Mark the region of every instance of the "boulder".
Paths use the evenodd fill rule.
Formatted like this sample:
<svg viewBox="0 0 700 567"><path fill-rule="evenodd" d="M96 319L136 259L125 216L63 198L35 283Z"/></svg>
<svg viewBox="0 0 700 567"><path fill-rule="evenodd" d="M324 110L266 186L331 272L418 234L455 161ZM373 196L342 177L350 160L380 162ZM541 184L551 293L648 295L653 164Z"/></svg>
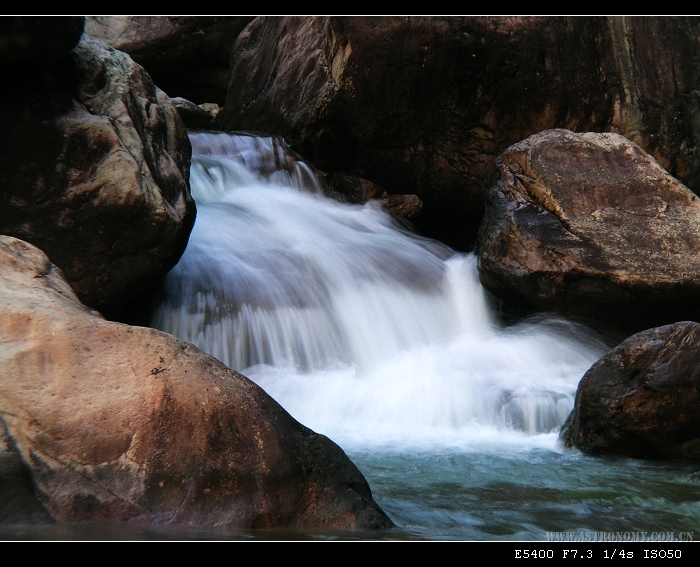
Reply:
<svg viewBox="0 0 700 567"><path fill-rule="evenodd" d="M210 102L223 104L229 79L231 49L238 35L254 17L247 16L94 16L87 18L86 33L128 54L148 71L157 86L173 97L183 97L198 104Z"/></svg>
<svg viewBox="0 0 700 567"><path fill-rule="evenodd" d="M72 522L106 519L128 522L245 528L271 528L376 529L393 525L372 499L370 488L360 472L337 445L298 423L258 386L199 350L160 331L110 322L80 303L59 271L40 250L18 239L1 236L0 241L0 368L0 435L5 431L10 451L18 453L47 512L57 521ZM13 486L0 483L0 502Z"/></svg>
<svg viewBox="0 0 700 567"><path fill-rule="evenodd" d="M480 278L485 287L507 303L520 305L541 311L554 311L569 317L580 317L609 326L627 335L644 329L700 315L700 199L667 172L636 144L617 134L575 133L563 130L552 130L537 134L507 149L496 161L495 180L487 196L487 206L477 245Z"/></svg>
<svg viewBox="0 0 700 567"><path fill-rule="evenodd" d="M483 200L495 158L507 147L539 131L554 128L621 133L639 143L671 173L695 189L700 189L700 99L696 87L700 82L700 20L689 18L563 17L259 17L242 32L235 45L227 101L218 118L223 128L284 137L292 148L325 172L341 171L374 182L393 194L416 194L425 205L418 229L464 251L472 246L483 212Z"/></svg>
<svg viewBox="0 0 700 567"><path fill-rule="evenodd" d="M393 216L413 220L419 217L423 207L422 201L415 195L388 195L375 200L380 207Z"/></svg>
<svg viewBox="0 0 700 567"><path fill-rule="evenodd" d="M0 233L18 237L37 245L59 266L83 302L110 315L159 275L171 269L184 250L196 214L189 190L190 144L183 123L166 95L154 86L146 72L127 55L85 36L64 63L41 71L33 81L19 82L0 96L0 116L5 149L0 156Z"/></svg>
<svg viewBox="0 0 700 567"><path fill-rule="evenodd" d="M415 230L409 219L414 222L420 215L423 208L423 202L415 195L391 195L373 182L341 172L328 173L316 170L316 173L326 195L344 203L363 204L368 203L372 206L382 209L394 217L409 230Z"/></svg>
<svg viewBox="0 0 700 567"><path fill-rule="evenodd" d="M328 196L342 202L346 203L363 204L370 200L381 197L385 192L382 188L370 181L341 172L335 172L329 173L316 170L316 173L323 187L324 193Z"/></svg>
<svg viewBox="0 0 700 567"><path fill-rule="evenodd" d="M216 113L207 110L186 99L179 97L171 98L171 103L175 106L182 121L186 128L191 129L212 130L216 129L215 119Z"/></svg>
<svg viewBox="0 0 700 567"><path fill-rule="evenodd" d="M561 437L567 447L576 447L588 454L614 454L637 458L675 459L700 462L700 324L686 321L644 331L628 338L598 361L584 376L579 384L574 409L561 430Z"/></svg>

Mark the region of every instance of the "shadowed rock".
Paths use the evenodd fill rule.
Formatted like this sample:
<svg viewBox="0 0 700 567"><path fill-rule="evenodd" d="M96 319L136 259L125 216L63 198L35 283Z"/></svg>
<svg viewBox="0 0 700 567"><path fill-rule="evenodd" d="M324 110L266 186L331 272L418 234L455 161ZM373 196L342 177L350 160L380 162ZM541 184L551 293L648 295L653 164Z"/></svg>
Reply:
<svg viewBox="0 0 700 567"><path fill-rule="evenodd" d="M553 128L620 132L649 151L670 173L697 189L700 172L700 106L696 88L700 81L699 20L693 18L563 17L260 17L240 34L233 52L230 84L225 106L218 118L224 128L284 137L292 148L325 172L343 171L374 182L393 194L416 194L425 205L418 229L463 250L472 245L483 211L483 200L495 158L510 145L540 131Z"/></svg>
<svg viewBox="0 0 700 567"><path fill-rule="evenodd" d="M341 202L359 204L363 204L372 199L379 198L385 193L382 188L368 180L364 179L341 172L328 173L317 170L317 175L323 186L325 194Z"/></svg>
<svg viewBox="0 0 700 567"><path fill-rule="evenodd" d="M390 527L392 523L374 502L365 479L337 445L299 424L257 385L190 345L156 330L111 323L81 304L59 272L37 248L19 240L3 236L0 240L0 368L0 429L29 471L42 503L54 519L70 522L104 519L137 522L249 528L297 527L302 528L373 529ZM0 492L13 489L3 483Z"/></svg>
<svg viewBox="0 0 700 567"><path fill-rule="evenodd" d="M231 50L239 33L254 17L248 16L95 16L87 18L86 33L103 41L112 47L124 51L145 68L158 86L172 97L184 97L198 104L212 102L223 104L229 80Z"/></svg>
<svg viewBox="0 0 700 567"><path fill-rule="evenodd" d="M562 429L561 436L565 444L591 454L615 454L638 458L676 459L700 462L700 324L693 322L682 322L645 331L630 337L596 363L584 376L579 385L574 409Z"/></svg>
<svg viewBox="0 0 700 567"><path fill-rule="evenodd" d="M38 69L57 63L62 63L79 41L85 26L85 18L76 16L64 17L48 17L5 16L0 19L0 66L5 74L9 69L25 74L30 74Z"/></svg>
<svg viewBox="0 0 700 567"><path fill-rule="evenodd" d="M182 121L186 128L193 129L211 130L216 129L215 120L215 114L209 112L203 108L184 98L177 97L171 99L171 103L175 106Z"/></svg>
<svg viewBox="0 0 700 567"><path fill-rule="evenodd" d="M33 483L30 470L25 464L6 430L4 423L0 418L0 524L49 524L55 521L44 508Z"/></svg>
<svg viewBox="0 0 700 567"><path fill-rule="evenodd" d="M0 232L21 238L40 247L59 266L83 302L110 315L159 275L171 269L184 250L196 213L189 191L190 146L184 126L168 97L153 85L146 72L125 54L86 36L65 61L52 67L35 69L34 78L3 92L0 117L5 145L0 157Z"/></svg>
<svg viewBox="0 0 700 567"><path fill-rule="evenodd" d="M700 200L684 186L674 179L637 145L616 134L576 134L562 129L540 133L512 146L497 160L494 184L487 196L487 207L477 246L481 282L495 295L509 302L542 311L555 311L570 317L582 317L608 325L626 334L650 327L700 315L700 254Z"/></svg>

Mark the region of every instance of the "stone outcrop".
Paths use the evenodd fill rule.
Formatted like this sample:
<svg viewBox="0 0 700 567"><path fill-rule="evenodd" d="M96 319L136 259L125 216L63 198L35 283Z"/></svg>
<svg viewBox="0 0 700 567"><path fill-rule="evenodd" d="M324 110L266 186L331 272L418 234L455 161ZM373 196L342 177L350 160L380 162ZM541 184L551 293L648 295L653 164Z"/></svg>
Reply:
<svg viewBox="0 0 700 567"><path fill-rule="evenodd" d="M196 212L189 191L190 144L180 117L166 95L154 85L145 71L125 54L85 36L75 49L53 64L40 61L23 69L12 89L3 89L0 119L5 146L0 157L0 232L29 241L42 249L59 266L82 301L110 315L155 278L171 268L183 253Z"/></svg>
<svg viewBox="0 0 700 567"><path fill-rule="evenodd" d="M700 200L666 171L637 145L618 134L575 133L563 130L553 130L537 134L507 149L497 161L494 183L487 196L487 207L477 246L481 282L494 294L512 304L518 304L542 311L555 311L569 317L581 317L606 324L628 335L643 329L700 315Z"/></svg>
<svg viewBox="0 0 700 567"><path fill-rule="evenodd" d="M396 217L401 217L407 219L414 219L420 216L423 205L419 198L415 195L390 195L377 199L376 203L390 214Z"/></svg>
<svg viewBox="0 0 700 567"><path fill-rule="evenodd" d="M700 336L700 324L693 322L682 322L641 332L629 338L602 358L585 374L578 387L574 409L562 429L561 436L567 446L574 447L591 454L613 454L639 458L675 459L700 462Z"/></svg>
<svg viewBox="0 0 700 567"><path fill-rule="evenodd" d="M190 129L209 130L213 130L217 129L215 121L216 114L208 111L192 102L186 99L179 97L171 98L171 103L175 106L182 121L186 128Z"/></svg>
<svg viewBox="0 0 700 567"><path fill-rule="evenodd" d="M697 86L700 82L700 20L691 18L520 17L259 17L240 34L234 49L229 91L219 119L223 128L283 136L292 148L325 172L341 171L373 182L395 194L416 194L425 205L418 229L461 249L471 247L483 213L483 200L495 158L509 146L537 132L552 128L618 132L640 144L670 172L693 189L700 189L700 112Z"/></svg>
<svg viewBox="0 0 700 567"><path fill-rule="evenodd" d="M392 523L374 502L365 479L337 445L299 424L258 386L199 350L160 331L109 322L80 303L60 273L38 249L22 241L2 235L0 239L0 403L0 473L5 456L16 469L18 453L47 512L57 520L71 522L104 519L137 522L249 528L297 527L302 528L373 529L390 527ZM0 485L1 501L13 487L4 483Z"/></svg>
<svg viewBox="0 0 700 567"><path fill-rule="evenodd" d="M325 172L315 171L322 186L325 195L343 203L363 204L367 203L371 206L380 208L395 218L408 230L415 231L413 223L421 214L423 207L422 201L415 195L391 195L371 181L339 172L329 174Z"/></svg>
<svg viewBox="0 0 700 567"><path fill-rule="evenodd" d="M323 187L326 195L344 203L363 204L370 200L379 198L386 193L383 189L373 182L354 176L339 172L328 173L317 170L316 173Z"/></svg>
<svg viewBox="0 0 700 567"><path fill-rule="evenodd" d="M87 18L86 32L113 47L127 53L148 71L156 85L172 97L183 97L198 104L210 102L223 104L229 80L231 50L238 35L254 17L248 16L96 16Z"/></svg>

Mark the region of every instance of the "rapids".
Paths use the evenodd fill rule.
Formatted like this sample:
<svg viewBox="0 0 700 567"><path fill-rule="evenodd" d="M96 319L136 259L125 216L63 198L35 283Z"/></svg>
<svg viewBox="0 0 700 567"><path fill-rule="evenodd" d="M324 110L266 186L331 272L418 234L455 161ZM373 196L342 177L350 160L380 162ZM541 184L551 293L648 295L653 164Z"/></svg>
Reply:
<svg viewBox="0 0 700 567"><path fill-rule="evenodd" d="M388 447L465 447L500 444L550 445L573 405L573 395L581 375L605 350L605 345L587 329L549 317L507 328L500 326L488 295L479 283L475 256L456 253L440 243L407 232L387 214L375 207L342 204L324 196L313 172L275 139L193 132L192 192L198 206L198 218L183 259L167 277L165 298L156 311L152 325L189 342L257 382L302 423L333 438L345 448Z"/></svg>
<svg viewBox="0 0 700 567"><path fill-rule="evenodd" d="M616 532L679 533L700 523L700 486L691 479L692 466L621 459L597 459L561 449L557 433L572 407L580 376L610 347L585 327L544 315L510 326L501 323L494 303L479 283L475 256L457 253L437 242L414 235L370 203L363 206L343 204L325 197L313 171L275 139L194 132L191 183L199 214L186 251L178 265L167 276L165 294L155 310L152 325L186 340L257 382L299 421L339 443L368 479L376 500L399 527L399 531L373 537L433 539L538 539L580 537ZM270 537L256 533L240 535L208 532L185 537ZM310 538L331 536L302 534Z"/></svg>

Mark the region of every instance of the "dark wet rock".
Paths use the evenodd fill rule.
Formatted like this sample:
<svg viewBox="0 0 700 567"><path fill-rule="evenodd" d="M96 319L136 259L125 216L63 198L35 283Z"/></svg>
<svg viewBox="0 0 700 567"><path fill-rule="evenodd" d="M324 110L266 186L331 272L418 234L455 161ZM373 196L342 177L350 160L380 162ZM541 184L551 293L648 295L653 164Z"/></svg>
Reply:
<svg viewBox="0 0 700 567"><path fill-rule="evenodd" d="M638 458L674 459L700 462L700 324L693 322L683 322L647 330L630 337L599 360L583 377L578 388L574 409L562 429L561 437L567 447L576 447L588 454L612 454Z"/></svg>
<svg viewBox="0 0 700 567"><path fill-rule="evenodd" d="M317 170L317 175L326 195L343 203L363 204L367 203L371 206L380 208L390 214L400 222L403 226L411 231L416 231L412 222L420 216L423 208L423 202L415 195L391 195L376 184L368 180L342 172L327 173Z"/></svg>
<svg viewBox="0 0 700 567"><path fill-rule="evenodd" d="M425 205L420 230L464 250L472 245L483 213L483 200L495 158L510 145L540 131L553 128L619 132L643 146L664 168L694 189L700 189L700 99L696 87L700 82L700 20L695 18L567 17L260 17L240 34L234 49L231 79L226 104L218 119L224 128L283 136L296 151L326 172L347 172L373 182L394 194L416 194Z"/></svg>
<svg viewBox="0 0 700 567"><path fill-rule="evenodd" d="M508 148L497 161L494 183L487 196L487 207L477 246L481 281L491 292L508 303L603 323L628 335L639 330L700 315L700 254L700 200L667 172L636 144L617 134L577 134L562 129L540 133Z"/></svg>
<svg viewBox="0 0 700 567"><path fill-rule="evenodd" d="M160 331L110 322L81 304L61 274L37 248L14 238L0 236L0 363L0 474L9 446L13 452L12 465L17 469L19 456L44 507L56 521L73 522L93 520L247 528L385 529L393 524L375 503L364 477L336 444L298 423L257 385L199 350ZM0 484L0 495L9 487Z"/></svg>
<svg viewBox="0 0 700 567"><path fill-rule="evenodd" d="M254 17L247 16L95 16L87 18L86 32L113 47L126 52L138 63L146 68L156 85L172 97L183 97L198 104L210 102L223 104L229 79L231 49L238 35Z"/></svg>
<svg viewBox="0 0 700 567"><path fill-rule="evenodd" d="M175 107L186 128L191 129L211 130L216 129L216 125L215 121L216 113L210 112L188 100L180 97L171 98L171 102Z"/></svg>
<svg viewBox="0 0 700 567"><path fill-rule="evenodd" d="M418 217L422 211L423 205L419 198L415 195L388 195L376 200L376 203L389 213L395 216L402 217L406 219L414 219Z"/></svg>
<svg viewBox="0 0 700 567"><path fill-rule="evenodd" d="M194 220L195 208L189 193L190 144L182 122L167 96L154 86L147 73L125 54L85 35L67 61L41 73L37 81L22 82L3 92L0 116L5 147L0 156L0 232L27 240L42 249L63 272L83 302L106 313L112 313L157 277L173 267L183 252Z"/></svg>
<svg viewBox="0 0 700 567"><path fill-rule="evenodd" d="M424 205L416 195L389 195L386 192L381 198L368 201L367 206L379 208L391 215L402 226L409 231L416 232L416 228L414 222L419 218Z"/></svg>
<svg viewBox="0 0 700 567"><path fill-rule="evenodd" d="M342 172L334 172L330 173L317 171L317 174L324 187L324 192L329 196L346 203L362 204L372 199L378 198L386 192L375 183L359 177Z"/></svg>

